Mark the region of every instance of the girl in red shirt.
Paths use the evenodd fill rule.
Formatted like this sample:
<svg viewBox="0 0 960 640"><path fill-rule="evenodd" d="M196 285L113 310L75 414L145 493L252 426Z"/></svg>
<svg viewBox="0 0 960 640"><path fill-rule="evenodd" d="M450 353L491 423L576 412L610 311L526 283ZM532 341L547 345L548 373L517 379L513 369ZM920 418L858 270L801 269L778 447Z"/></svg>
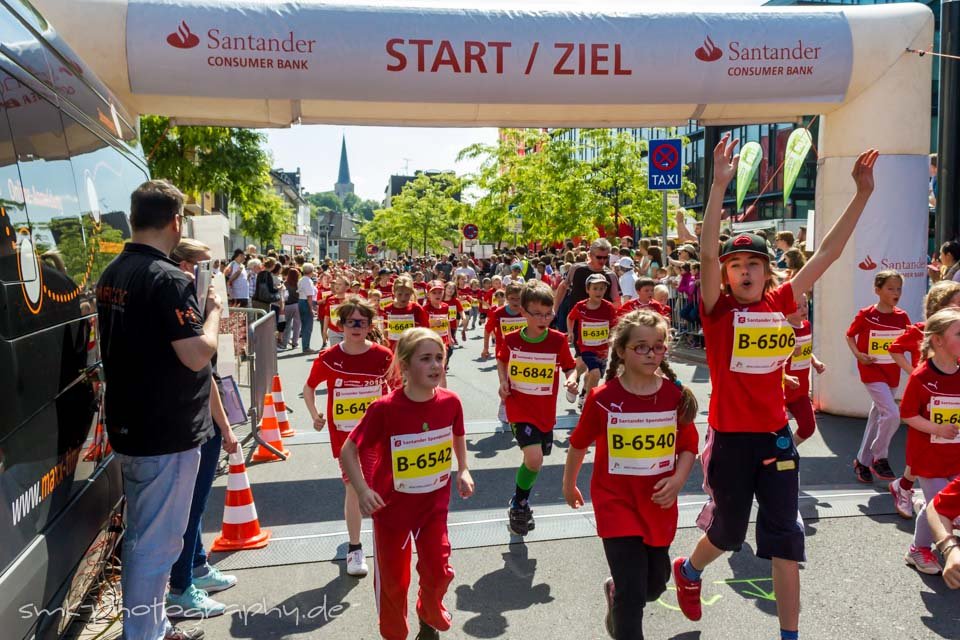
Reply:
<svg viewBox="0 0 960 640"><path fill-rule="evenodd" d="M444 342L446 359L445 360L444 374L440 386L446 389L447 385L446 374L449 368L449 362L452 355L451 332L448 304L441 301L444 289L444 283L438 279L428 283L428 289L427 300L423 308L428 317L429 327L437 333Z"/></svg>
<svg viewBox="0 0 960 640"><path fill-rule="evenodd" d="M927 321L921 352L928 358L915 369L909 378L900 406L900 416L908 426L906 450L907 462L918 480L925 498L928 502L960 473L960 352L960 309L948 308L933 314ZM905 562L921 573L936 575L943 570L930 548L934 541L924 507L917 516L914 540L905 557Z"/></svg>
<svg viewBox="0 0 960 640"><path fill-rule="evenodd" d="M786 417L781 368L797 342L785 316L795 311L799 299L840 256L874 189L873 167L879 154L873 149L859 155L852 171L857 193L818 246L815 254L791 281L778 287L765 239L751 233L740 233L719 246L722 202L730 182L736 174L739 158L732 154L737 143L727 133L714 150L714 176L702 225L700 311L713 390L710 400L708 438L701 458L704 469L704 485L711 497L697 520L704 532L689 559L681 557L674 560L673 571L680 608L689 620L701 618L701 571L728 551L740 550L746 534L754 496L760 512L756 526L756 552L759 557L772 559L772 573L782 640L798 639L800 588L799 562L805 559L804 529L798 520L799 458Z"/></svg>
<svg viewBox="0 0 960 640"><path fill-rule="evenodd" d="M607 632L614 638L641 638L644 604L657 599L665 590L670 576L669 546L675 537L678 519L677 496L684 485L695 461L699 438L693 423L699 409L692 390L682 387L665 359L669 329L666 319L652 311L641 310L623 317L612 335L610 367L604 384L591 391L571 438L563 478L563 494L568 505L577 510L585 501L575 481L589 446L597 445L590 490L597 525L612 576L603 583L608 607Z"/></svg>
<svg viewBox="0 0 960 640"><path fill-rule="evenodd" d="M459 344L456 337L458 322L465 321L462 303L458 297L456 284L452 282L447 282L445 286L442 302L447 303L450 321L452 342L454 346Z"/></svg>
<svg viewBox="0 0 960 640"><path fill-rule="evenodd" d="M461 338L464 342L466 339L466 331L473 316L473 292L468 283L468 279L466 275L462 274L455 277L457 296L462 306L462 315Z"/></svg>
<svg viewBox="0 0 960 640"><path fill-rule="evenodd" d="M387 336L391 349L394 349L403 331L415 327L429 327L427 315L421 306L412 300L415 292L412 279L407 276L400 276L393 285L393 301L387 307L382 307Z"/></svg>
<svg viewBox="0 0 960 640"><path fill-rule="evenodd" d="M419 638L439 638L439 633L451 627L451 615L441 602L455 574L448 562L451 550L447 532L452 457L457 457L457 488L462 499L473 495L474 483L468 470L462 405L456 393L438 387L443 373L445 348L440 337L430 329L416 328L405 331L397 344L394 365L404 380L404 386L372 404L341 450L343 466L358 495L362 513L372 515L375 550L375 589L381 637L391 640L407 640L407 604L412 548L415 543L418 556L419 591L416 608L420 624ZM360 459L371 456L375 461L368 470L361 470Z"/></svg>
<svg viewBox="0 0 960 640"><path fill-rule="evenodd" d="M333 456L339 461L342 445L351 431L359 422L371 404L387 392L386 375L393 358L389 349L369 340L368 335L377 312L372 304L352 295L338 309L339 323L344 329L344 341L321 352L313 364L303 390L303 398L316 430L320 431L328 422ZM357 493L343 474L345 485L344 513L348 532L347 574L355 576L365 576L368 571L360 541L361 517ZM315 403L315 391L323 381L327 387L327 402L325 414L318 412Z"/></svg>
<svg viewBox="0 0 960 640"><path fill-rule="evenodd" d="M890 346L889 352L895 363L909 376L922 360L920 349L926 323L922 321L909 326ZM940 310L949 307L960 307L960 283L950 280L935 283L930 289L924 299L924 318L928 318ZM907 464L902 476L889 483L888 489L894 500L896 512L904 519L914 518L913 495L913 488L916 478ZM905 354L912 356L909 363Z"/></svg>
<svg viewBox="0 0 960 640"><path fill-rule="evenodd" d="M888 462L889 444L900 423L899 411L894 400L894 391L900 383L900 369L888 352L892 342L901 335L910 323L908 315L896 306L901 296L903 277L895 270L884 270L875 275L874 284L878 302L859 311L847 331L847 344L857 361L860 378L872 400L872 404L859 451L854 462L854 470L858 481L870 484L875 476L888 482L897 478Z"/></svg>
<svg viewBox="0 0 960 640"><path fill-rule="evenodd" d="M344 276L336 276L332 282L332 292L320 306L319 317L322 323L321 333L324 347L328 345L334 346L343 340L343 330L339 323L338 309L345 299L350 284Z"/></svg>

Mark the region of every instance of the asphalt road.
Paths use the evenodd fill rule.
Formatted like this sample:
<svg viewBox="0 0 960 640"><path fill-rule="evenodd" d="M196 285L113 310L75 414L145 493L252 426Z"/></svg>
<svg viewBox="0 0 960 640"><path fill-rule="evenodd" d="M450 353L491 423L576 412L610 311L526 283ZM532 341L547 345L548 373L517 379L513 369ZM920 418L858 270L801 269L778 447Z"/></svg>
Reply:
<svg viewBox="0 0 960 640"><path fill-rule="evenodd" d="M493 360L481 361L479 331L474 331L452 359L449 383L462 399L467 420L468 450L477 490L473 499L451 501L452 564L457 575L445 600L455 622L445 638L604 639L602 581L609 574L600 542L594 533L590 504L575 513L563 503L560 487L568 430L557 429L556 444L531 497L539 526L524 543L510 536L505 527L505 504L512 493L519 452L497 423L496 372ZM227 615L199 623L209 638L289 638L378 639L372 577L359 580L346 576L342 560L346 547L340 475L324 433L314 433L299 395L314 356L281 353L280 370L296 436L287 442L293 455L288 461L250 465L249 472L261 525L274 533L266 550L212 555L214 563L239 577L238 586L216 596L229 606ZM856 485L850 465L860 439L863 421L820 415L817 435L803 445L801 510L808 530L808 562L803 565L802 638L887 639L960 638L960 593L947 590L939 577L920 576L902 563L914 524L896 516L884 485ZM753 556L753 525L743 551L720 559L704 573L704 620L692 624L678 612L672 590L646 608L646 637L681 639L779 638L768 563ZM671 553L686 554L699 536L692 523L703 499L699 465L681 495L680 528ZM710 387L705 366L677 363L679 377L694 388L703 409L698 428L703 434ZM220 529L226 477L217 479L203 527L209 543ZM561 396L557 411L562 426L571 427L577 415ZM897 470L903 465L903 428L895 439L890 460ZM592 456L588 456L579 484L588 500ZM365 548L370 553L369 521L364 522ZM411 588L410 625L416 623Z"/></svg>

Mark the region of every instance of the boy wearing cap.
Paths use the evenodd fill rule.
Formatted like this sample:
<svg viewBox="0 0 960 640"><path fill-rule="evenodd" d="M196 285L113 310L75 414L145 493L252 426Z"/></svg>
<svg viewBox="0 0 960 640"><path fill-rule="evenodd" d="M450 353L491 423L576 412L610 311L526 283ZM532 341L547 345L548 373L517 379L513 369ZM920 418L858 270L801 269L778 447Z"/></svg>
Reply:
<svg viewBox="0 0 960 640"><path fill-rule="evenodd" d="M585 373L585 382L577 400L578 411L582 409L587 394L598 385L606 370L610 331L615 323L616 311L612 303L603 298L609 285L604 274L596 273L589 276L586 281L587 299L577 302L573 307L567 317L568 338L577 345L577 380L581 374ZM573 393L568 392L567 400L572 402Z"/></svg>
<svg viewBox="0 0 960 640"><path fill-rule="evenodd" d="M620 258L616 264L621 274L619 280L622 301L625 302L636 297L637 293L635 285L637 278L634 268L634 261L628 255Z"/></svg>

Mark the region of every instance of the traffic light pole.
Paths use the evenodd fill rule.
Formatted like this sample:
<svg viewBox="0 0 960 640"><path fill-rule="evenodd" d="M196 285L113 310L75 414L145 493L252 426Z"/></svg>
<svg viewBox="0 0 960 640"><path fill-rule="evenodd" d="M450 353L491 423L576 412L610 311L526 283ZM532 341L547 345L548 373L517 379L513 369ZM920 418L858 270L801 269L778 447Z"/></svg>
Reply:
<svg viewBox="0 0 960 640"><path fill-rule="evenodd" d="M939 119L936 213L935 235L938 248L943 242L957 239L960 227L960 197L958 181L960 166L960 83L960 60L945 56L960 56L960 0L943 0L941 7L940 52L945 55L939 59L940 75L938 121Z"/></svg>

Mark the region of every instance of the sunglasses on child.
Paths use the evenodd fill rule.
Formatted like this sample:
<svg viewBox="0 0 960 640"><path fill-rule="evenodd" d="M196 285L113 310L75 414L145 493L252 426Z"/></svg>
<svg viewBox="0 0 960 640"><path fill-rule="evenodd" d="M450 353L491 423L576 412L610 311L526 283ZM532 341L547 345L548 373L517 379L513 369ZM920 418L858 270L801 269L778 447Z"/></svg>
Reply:
<svg viewBox="0 0 960 640"><path fill-rule="evenodd" d="M667 350L667 346L660 344L652 346L645 344L640 344L631 348L637 355L648 355L652 352L657 355L663 355Z"/></svg>
<svg viewBox="0 0 960 640"><path fill-rule="evenodd" d="M351 318L346 320L345 326L349 328L366 328L369 324L369 320L365 319L355 319Z"/></svg>

